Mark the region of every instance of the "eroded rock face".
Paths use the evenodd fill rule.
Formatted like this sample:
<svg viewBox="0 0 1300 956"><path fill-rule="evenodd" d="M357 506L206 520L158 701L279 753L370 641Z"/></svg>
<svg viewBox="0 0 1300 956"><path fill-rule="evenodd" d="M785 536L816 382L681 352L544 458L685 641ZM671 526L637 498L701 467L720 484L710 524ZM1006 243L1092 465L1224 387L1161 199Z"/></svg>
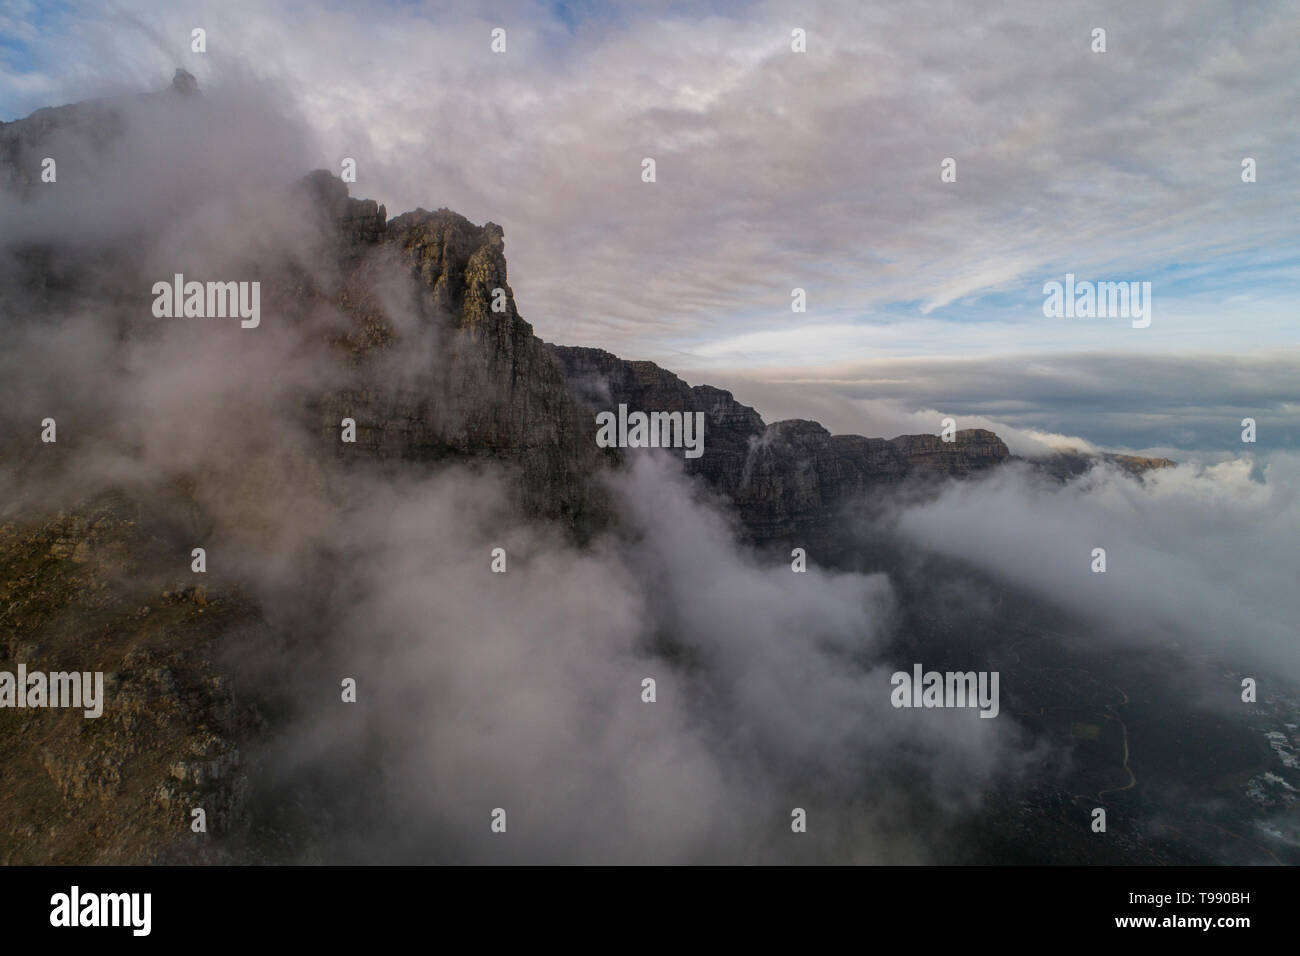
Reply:
<svg viewBox="0 0 1300 956"><path fill-rule="evenodd" d="M34 526L0 525L0 669L13 674L21 662L29 672L102 672L102 716L87 719L81 709L0 709L0 864L59 864L229 861L229 847L242 844L247 833L244 809L247 781L236 741L253 735L261 724L254 710L235 702L230 683L214 661L233 632L258 624L258 612L221 584L203 599L168 600L163 584L146 569L157 565L156 543L133 519L134 508L115 496L105 496L76 515L62 515ZM191 832L191 810L202 807L215 841Z"/></svg>
<svg viewBox="0 0 1300 956"><path fill-rule="evenodd" d="M326 218L341 237L340 258L348 270L347 286L368 275L378 257L405 269L416 284L423 319L439 330L438 353L429 357L432 374L419 392L387 386L368 345L353 350L362 357L355 386L325 398L320 407L321 437L335 443L339 420L349 416L357 422L357 452L374 458L391 460L494 459L518 468L520 499L532 514L565 521L579 531L596 529L607 517L589 475L602 464L617 466L629 451L596 447L595 413L625 404L632 409L705 414L705 452L700 458L683 458L684 468L730 499L754 540L807 532L824 526L847 500L877 485L917 477L965 476L1008 459L1008 448L991 431L960 431L952 443L930 435L903 436L892 440L832 435L816 422L790 421L766 425L759 414L724 390L705 385L693 386L651 362L623 360L603 350L545 344L519 314L507 280L503 229L492 222L478 227L450 210L416 210L379 225L380 207L350 199L342 182L319 170L305 181ZM362 322L371 322L364 287L339 305ZM393 338L378 336L374 352L402 345Z"/></svg>
<svg viewBox="0 0 1300 956"><path fill-rule="evenodd" d="M631 410L705 412L705 453L698 459L683 459L687 472L700 475L730 500L754 541L823 533L845 503L882 485L898 483L908 478L963 477L999 464L1010 457L1006 445L991 432L977 429L958 432L951 443L931 435L903 436L890 440L849 435L833 436L817 422L791 419L766 425L755 410L736 401L729 392L708 386L689 386L677 376L649 362L624 361L602 350L552 346L578 403L584 407L588 433L595 435L594 414L624 403ZM610 455L617 461L626 453Z"/></svg>
<svg viewBox="0 0 1300 956"><path fill-rule="evenodd" d="M582 479L598 461L593 443L580 441L573 401L551 353L519 314L507 278L503 229L492 222L478 227L454 212L417 210L383 222L384 207L348 198L343 183L318 170L306 182L325 217L338 232L343 292L331 302L364 331L342 342L354 367L348 385L321 397L315 408L321 438L343 458L365 457L383 461L487 460L513 471L520 502L530 514L561 521L580 533L593 525L596 495ZM390 379L385 370L393 352L408 348L386 303L372 294L375 283L404 278L412 285L410 301L429 335L421 373ZM356 421L356 446L341 446L338 440L339 422L346 417ZM307 287L298 296L309 299L321 291Z"/></svg>
<svg viewBox="0 0 1300 956"><path fill-rule="evenodd" d="M594 446L596 432L595 413L614 409L622 402L631 410L675 412L702 412L705 416L705 452L699 459L684 459L688 472L702 476L717 488L728 493L743 472L752 440L762 436L765 426L757 411L736 401L730 392L705 385L692 387L672 373L647 361L626 361L600 349L548 346L558 363L576 404L581 408L581 440ZM620 449L606 449L609 462L621 462L627 453Z"/></svg>
<svg viewBox="0 0 1300 956"><path fill-rule="evenodd" d="M326 459L360 463L491 462L513 472L519 501L529 514L562 522L581 538L609 520L599 485L587 479L602 465L618 465L625 453L596 447L593 413L625 402L632 409L705 413L706 454L683 465L732 501L750 535L759 540L826 521L845 499L879 482L896 482L917 474L962 476L1006 458L1006 448L991 433L963 432L951 446L927 435L888 440L830 435L814 423L764 423L758 413L719 388L689 385L667 370L597 350L546 345L520 315L508 282L503 228L491 222L478 226L448 209L412 211L389 220L382 204L350 197L346 183L319 169L293 187L300 219L320 239L313 267L273 257L250 264L263 284L263 311L298 324L313 336L329 340L338 357L338 372L305 399L306 443ZM47 118L41 113L0 130L8 149L29 158L52 129L108 139L130 134L110 104L64 107ZM43 249L25 251L30 272L25 285L63 288ZM155 97L201 97L190 77L178 74L173 86ZM342 420L355 421L356 444L339 442ZM81 273L74 271L75 293L87 293ZM392 374L395 358L405 361L406 374ZM341 317L339 323L322 323L322 313ZM395 300L391 290L404 283L408 290Z"/></svg>
<svg viewBox="0 0 1300 956"><path fill-rule="evenodd" d="M891 440L850 435L833 436L816 422L796 420L773 423L752 450L744 478L733 495L747 526L758 540L806 536L815 540L824 536L844 506L883 487L907 481L966 476L996 466L1010 457L1006 446L991 432L976 429L957 432L952 443L931 435L901 436Z"/></svg>
<svg viewBox="0 0 1300 956"><path fill-rule="evenodd" d="M347 253L346 246L362 246L378 243L385 235L387 219L385 207L372 200L352 199L345 184L325 170L315 170L307 175L298 185L300 193L317 214L318 222L322 228L338 230L341 251Z"/></svg>

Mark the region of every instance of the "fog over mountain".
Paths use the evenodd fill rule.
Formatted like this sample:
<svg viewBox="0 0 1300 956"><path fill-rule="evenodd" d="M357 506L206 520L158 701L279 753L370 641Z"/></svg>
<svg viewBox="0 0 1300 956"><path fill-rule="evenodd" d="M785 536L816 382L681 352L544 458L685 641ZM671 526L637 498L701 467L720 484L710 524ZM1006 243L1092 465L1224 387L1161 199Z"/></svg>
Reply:
<svg viewBox="0 0 1300 956"><path fill-rule="evenodd" d="M0 127L0 668L38 661L112 673L110 704L88 743L68 716L46 713L6 721L3 756L27 775L1 789L0 855L8 862L1047 862L1295 861L1295 816L1284 798L1249 805L1239 792L1273 753L1241 711L1241 676L1256 678L1272 714L1288 713L1299 671L1295 541L1300 530L1300 457L1278 432L1294 426L1293 355L1207 360L1066 353L1028 366L1016 358L856 365L841 380L731 370L711 387L564 339L507 283L505 241L524 231L448 211L435 189L399 216L330 175L318 132L272 84L177 80L172 88L56 108ZM1200 836L1172 807L1200 808L1212 787L1151 756L1172 751L1135 729L1168 702L1243 747L1232 812L1245 836ZM706 415L705 452L598 448L592 410L621 404ZM997 720L966 710L891 705L891 674L925 668L1001 671L1002 708ZM260 320L156 316L154 284L193 280L261 283ZM609 292L557 258L539 289L554 311L563 300L589 329ZM1117 840L1089 842L1087 810L1112 791ZM1129 793L1110 733L1118 721L1144 791ZM1269 436L1265 455L1247 455L1237 422L1253 412ZM206 806L211 840L188 831L189 809ZM1180 459L1178 465L1101 457L1114 450ZM418 165L377 195L409 194ZM129 819L111 841L92 836L106 819ZM652 284L637 309L669 315ZM58 183L40 182L41 158L57 156ZM490 813L504 808L509 840L489 830ZM78 807L72 822L50 823L53 807ZM191 548L204 547L208 570L191 571ZM356 680L356 703L339 698L343 678ZM57 442L41 442L44 418L57 421ZM568 250L581 221L558 222ZM805 810L806 834L791 833L794 808ZM1105 548L1107 573L1093 573L1094 548ZM495 573L493 548L505 549L506 573Z"/></svg>

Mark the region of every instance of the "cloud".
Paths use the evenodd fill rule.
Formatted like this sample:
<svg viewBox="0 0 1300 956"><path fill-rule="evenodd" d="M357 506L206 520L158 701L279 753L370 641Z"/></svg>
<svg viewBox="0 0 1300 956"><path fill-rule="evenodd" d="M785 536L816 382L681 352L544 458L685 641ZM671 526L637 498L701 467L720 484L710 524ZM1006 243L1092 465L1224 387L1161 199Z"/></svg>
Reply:
<svg viewBox="0 0 1300 956"><path fill-rule="evenodd" d="M1139 348L1239 351L1287 340L1297 252L1287 209L1295 207L1297 177L1287 173L1300 151L1294 128L1270 120L1289 110L1295 86L1289 55L1300 32L1296 11L1278 6L1241 15L1226 1L1167 10L1116 3L1075 4L1046 11L1027 1L974 12L964 3L862 7L854 3L750 4L701 16L653 4L575 18L534 2L500 5L489 19L473 4L318 8L306 19L295 5L234 2L222 6L121 4L118 16L81 7L52 23L41 49L59 62L86 64L59 90L28 94L30 105L74 97L90 83L169 75L176 56L207 88L245 74L289 98L319 140L318 164L335 169L345 155L359 160L358 191L398 209L441 205L506 226L514 286L528 317L547 339L593 345L661 362L747 334L788 329L791 288L809 291L807 349L821 362L839 358L839 338L817 329L866 322L888 329L891 354L968 354L993 340L1021 351ZM1139 345L1130 330L1099 323L1052 323L1041 318L1042 283L1068 271L1095 278L1156 279L1154 325ZM1226 304L1245 291L1251 336L1243 341ZM209 53L188 53L189 30L199 24L209 31ZM1259 182L1240 183L1240 160L1248 154L1259 162ZM939 183L939 161L958 159L958 182ZM507 28L507 53L490 53L489 30ZM808 30L808 53L790 52L792 27ZM1091 29L1108 29L1108 53L1091 53ZM658 160L658 182L639 180L644 156ZM946 334L912 334L923 316ZM1247 290L1233 276L1247 267L1254 271Z"/></svg>
<svg viewBox="0 0 1300 956"><path fill-rule="evenodd" d="M1270 459L1260 481L1253 480L1249 461L1226 462L1206 468L1181 468L1151 473L1140 482L1111 469L1099 468L1065 486L1043 481L1025 470L1005 469L981 481L951 484L934 500L905 509L896 518L901 538L928 551L955 558L1046 599L1096 625L1091 640L1100 645L1191 648L1255 672L1291 681L1300 678L1300 657L1291 633L1300 605L1293 583L1296 567L1294 542L1300 529L1300 456L1281 452ZM1091 571L1093 548L1106 549L1106 573Z"/></svg>
<svg viewBox="0 0 1300 956"><path fill-rule="evenodd" d="M1300 427L1294 385L1300 366L1295 349L1278 349L1265 354L1209 356L1086 353L1018 354L957 359L881 359L813 367L777 367L747 371L709 369L688 376L731 389L739 400L752 405L769 421L790 417L816 418L833 432L888 437L904 433L938 433L942 417L952 415L961 427L986 427L996 432L1017 454L1034 455L1056 448L1127 450L1183 460L1213 461L1295 449ZM1241 421L1248 416L1257 420L1257 443L1243 445Z"/></svg>
<svg viewBox="0 0 1300 956"><path fill-rule="evenodd" d="M452 469L430 479L355 489L348 497L363 504L329 522L329 547L350 559L314 587L335 597L310 613L326 664L298 668L299 722L257 755L273 783L258 780L270 800L316 774L322 802L315 813L357 812L310 850L324 859L475 862L748 862L775 861L914 862L932 857L936 845L914 827L941 831L977 806L980 792L1021 764L1014 722L978 720L970 711L896 711L889 704L891 589L884 576L817 570L795 576L786 564L766 565L735 544L724 518L665 460L643 457L628 472L611 477L621 519L615 532L580 552L548 532L513 518L499 483ZM358 680L358 704L344 707L334 697L342 673ZM792 844L789 814L802 807L817 824ZM497 807L507 810L508 840L489 831L490 814ZM507 548L506 573L489 572L491 546ZM642 701L642 680L656 680L657 701ZM295 606L279 594L267 607Z"/></svg>
<svg viewBox="0 0 1300 956"><path fill-rule="evenodd" d="M614 524L587 547L516 511L508 467L336 468L312 429L311 400L355 382L326 343L347 321L332 303L343 279L300 192L224 166L228 158L293 155L274 105L246 109L228 87L194 104L166 97L126 107L127 140L96 154L74 136L66 141L67 170L92 169L114 189L35 193L41 216L8 199L4 318L9 347L0 358L0 401L6 444L4 519L30 521L112 488L136 503L165 554L187 554L197 537L208 550L213 593L236 586L256 601L266 626L225 636L221 648L239 690L274 716L265 735L242 744L249 762L253 823L290 834L293 860L708 862L818 861L917 862L948 851L933 835L959 825L991 783L1018 772L1025 760L1015 722L979 720L972 711L902 712L889 706L893 660L894 597L886 576L811 568L800 575L739 545L726 512L666 460L647 456L608 478ZM364 269L403 343L369 368L371 387L430 389L438 384L438 317L422 311L409 270L385 269L382 255ZM174 272L233 280L262 276L265 314L280 285L318 292L250 332L231 319L154 319L148 289ZM28 260L32 242L55 244L60 269L46 274ZM56 416L60 440L33 453L36 421ZM493 808L507 809L509 840L498 840L488 826ZM791 810L807 810L810 830L792 843ZM342 676L358 680L357 704L340 702ZM150 146L184 143L178 168ZM506 548L508 572L490 571L491 548ZM658 682L653 705L641 699L644 678Z"/></svg>
<svg viewBox="0 0 1300 956"><path fill-rule="evenodd" d="M68 90L175 67L156 39L209 29L210 60L183 59L206 89L201 106L123 107L135 134L95 159L73 138L60 140L60 189L0 207L6 238L61 242L72 252L30 296L5 296L0 386L6 436L29 449L34 421L57 414L65 473L37 482L29 451L5 474L6 517L68 505L107 484L140 496L179 477L201 477L192 497L232 578L249 581L277 634L308 642L314 654L243 643L244 679L288 704L278 731L254 756L260 813L284 805L313 859L913 862L943 857L942 839L998 780L1036 759L1012 720L888 707L889 674L900 666L896 583L879 574L791 570L738 546L718 506L652 458L613 479L618 525L585 550L513 512L500 474L454 469L387 480L331 471L303 449L303 399L349 381L319 343L343 318L327 304L256 335L213 324L140 324L137 296L181 261L188 272L284 268L330 292L339 278L283 187L308 168L356 156L362 193L399 208L444 204L507 225L514 290L546 336L644 353L692 351L715 361L788 350L789 288L807 287L835 360L895 337L895 349L954 351L944 318L980 296L1015 295L1041 271L1143 270L1278 247L1294 176L1245 193L1234 177L1242 141L1277 168L1296 153L1292 130L1256 118L1286 114L1293 18L1231 17L1206 4L1204 21L1108 5L1041 24L1042 10L829 6L801 11L813 41L805 60L787 52L791 14L771 5L696 20L653 12L560 26L537 6L505 8L512 52L496 61L486 52L489 23L464 6L439 15L382 5L301 19L291 7L235 2L210 15L180 4L132 32L88 9L46 49L82 66ZM1142 485L1103 471L1059 489L1010 470L903 509L891 529L916 548L966 562L1100 623L1116 644L1166 635L1247 659L1292 675L1296 458L1275 446L1259 477L1246 462L1157 474ZM1085 437L1112 445L1229 448L1243 409L1259 408L1266 441L1293 421L1294 356L1068 355L1071 331L1056 326L1050 354L822 368L814 346L795 377L753 375L738 397L869 435L934 430L940 412L1002 431L1019 451ZM399 277L381 271L381 295L412 348L376 374L421 387L439 375L430 333ZM1099 62L1084 51L1094 16L1106 17L1114 54ZM789 810L801 805L816 822L802 843L790 845ZM960 191L940 189L937 160L958 153ZM362 695L350 711L336 697L340 674L357 675ZM508 808L511 839L495 841L487 816ZM1107 575L1087 571L1092 547L1108 548ZM639 182L642 156L659 159L659 183ZM505 576L487 569L495 545L511 555ZM853 321L865 313L885 320L875 340ZM30 261L4 258L7 290ZM1027 353L1040 340L1037 321L1021 323ZM639 698L645 676L659 681L656 704ZM1267 287L1249 314L1271 316ZM1204 142L1224 143L1207 172ZM893 318L929 314L900 333Z"/></svg>

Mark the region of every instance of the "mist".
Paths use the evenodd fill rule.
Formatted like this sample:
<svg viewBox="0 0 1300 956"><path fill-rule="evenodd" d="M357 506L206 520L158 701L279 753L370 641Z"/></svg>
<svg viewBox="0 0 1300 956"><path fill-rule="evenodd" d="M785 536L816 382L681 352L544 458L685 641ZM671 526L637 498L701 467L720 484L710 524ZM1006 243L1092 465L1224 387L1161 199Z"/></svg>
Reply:
<svg viewBox="0 0 1300 956"><path fill-rule="evenodd" d="M1139 480L1103 464L1064 485L1046 481L1027 468L1004 469L981 480L949 484L935 499L903 509L893 520L902 538L928 551L961 560L996 577L1017 584L1095 624L1095 641L1122 648L1133 643L1150 648L1180 644L1213 654L1216 659L1290 681L1300 678L1300 655L1292 633L1300 603L1294 584L1299 566L1295 544L1300 528L1300 459L1286 452L1271 456L1259 479L1253 477L1253 463L1247 458L1206 467L1185 466L1148 473ZM1092 572L1094 548L1105 548L1106 573ZM1224 692L1231 698L1236 692L1230 682Z"/></svg>
<svg viewBox="0 0 1300 956"><path fill-rule="evenodd" d="M990 789L1023 777L1050 756L1006 713L992 721L963 710L898 710L890 705L890 673L911 668L891 574L838 571L813 560L805 574L742 544L734 516L670 456L648 451L595 478L612 504L610 526L585 541L520 509L509 463L340 464L310 407L322 395L368 382L420 393L441 383L446 322L405 269L378 255L367 273L398 345L360 362L342 362L329 343L349 333L343 274L309 199L293 185L321 160L300 120L239 84L118 104L128 133L107 145L59 133L60 189L2 199L5 348L0 354L4 521L36 521L112 488L151 512L151 528L178 557L200 542L209 550L215 589L240 587L256 598L265 626L232 636L222 652L241 695L267 702L271 730L247 752L253 823L291 834L284 857L294 862L932 862L951 858L946 839L976 818ZM1300 610L1294 585L1300 458L1277 454L1257 481L1248 463L1177 469L1134 479L1100 467L1062 487L1015 467L925 494L861 535L885 534L1031 590L1045 601L1097 622L1099 640L1134 645L1175 638L1292 679L1300 670L1289 626ZM149 288L179 271L203 279L266 279L261 327L245 331L236 319L152 319ZM315 290L295 311L276 312L278 281ZM31 284L32 248L50 248L45 283ZM1028 451L1063 437L1027 429L1019 437ZM36 444L43 418L58 420L58 444ZM1107 574L1089 572L1092 548L1107 549ZM508 839L489 829L495 809L506 811ZM807 811L807 834L791 832L793 810ZM343 679L356 680L356 704L340 701ZM492 571L492 549L505 549L506 573Z"/></svg>
<svg viewBox="0 0 1300 956"><path fill-rule="evenodd" d="M263 104L245 109L244 89L216 89L197 98L160 93L160 109L123 105L125 136L106 149L69 131L61 142L60 182L93 168L96 183L5 202L8 347L0 359L6 446L17 450L5 472L6 520L37 520L110 488L137 502L182 568L191 545L207 547L215 592L236 587L256 598L266 627L229 639L222 652L241 695L272 701L273 732L247 752L255 820L297 833L289 859L450 862L925 861L936 833L978 807L981 789L1022 762L1014 724L950 712L900 713L888 704L892 670L893 595L887 577L768 563L740 544L726 507L682 476L678 463L648 453L600 479L614 506L611 528L586 543L519 511L508 465L378 468L332 464L306 410L314 396L368 378L413 391L437 384L444 319L418 298L412 277L378 258L369 276L401 346L351 368L326 346L348 323L332 302L343 282L311 206L291 184L312 165L307 156L290 176L294 125ZM152 318L149 289L174 274L228 280L288 273L322 291L294 313L277 313L274 284L264 297L261 326L242 330L237 319ZM24 283L31 248L57 249L53 283ZM32 446L46 415L58 421L58 443ZM509 841L488 830L493 809L507 811ZM340 702L342 678L357 680L357 704ZM808 813L808 834L790 832L796 807ZM491 572L491 550L505 548L507 573ZM655 701L643 700L645 678L655 680ZM239 175L241 154L260 174Z"/></svg>

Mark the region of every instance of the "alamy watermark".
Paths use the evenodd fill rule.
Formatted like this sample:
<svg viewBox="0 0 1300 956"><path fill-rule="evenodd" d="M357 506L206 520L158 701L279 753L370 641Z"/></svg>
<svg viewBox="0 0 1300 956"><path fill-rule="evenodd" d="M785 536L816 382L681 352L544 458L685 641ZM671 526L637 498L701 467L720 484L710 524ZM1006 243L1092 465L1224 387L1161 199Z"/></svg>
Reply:
<svg viewBox="0 0 1300 956"><path fill-rule="evenodd" d="M57 893L51 896L50 925L56 927L129 927L136 937L148 936L151 931L151 893L82 893L78 885L73 885L68 893Z"/></svg>
<svg viewBox="0 0 1300 956"><path fill-rule="evenodd" d="M1132 328L1147 328L1151 323L1152 294L1150 282L1125 281L1113 282L1076 281L1074 273L1067 273L1064 282L1050 281L1043 285L1044 302L1043 315L1050 318L1072 317L1089 318L1132 318Z"/></svg>
<svg viewBox="0 0 1300 956"><path fill-rule="evenodd" d="M66 708L83 709L85 718L98 718L103 714L104 696L104 676L102 672L28 672L25 664L19 662L16 674L0 670L0 708Z"/></svg>
<svg viewBox="0 0 1300 956"><path fill-rule="evenodd" d="M160 281L153 284L152 293L155 297L152 309L154 316L160 318L184 317L211 318L240 317L242 328L256 328L260 323L260 281L201 282L185 281L183 273L175 273L172 282Z"/></svg>
<svg viewBox="0 0 1300 956"><path fill-rule="evenodd" d="M909 707L946 708L980 707L980 718L995 718L999 712L999 671L939 672L935 671L923 672L922 664L916 663L911 674L900 670L891 676L891 703L896 708Z"/></svg>
<svg viewBox="0 0 1300 956"><path fill-rule="evenodd" d="M685 458L698 458L703 454L705 412L627 412L627 404L619 404L617 413L603 410L594 417L599 428L595 439L598 447L642 448L646 447L685 448Z"/></svg>

